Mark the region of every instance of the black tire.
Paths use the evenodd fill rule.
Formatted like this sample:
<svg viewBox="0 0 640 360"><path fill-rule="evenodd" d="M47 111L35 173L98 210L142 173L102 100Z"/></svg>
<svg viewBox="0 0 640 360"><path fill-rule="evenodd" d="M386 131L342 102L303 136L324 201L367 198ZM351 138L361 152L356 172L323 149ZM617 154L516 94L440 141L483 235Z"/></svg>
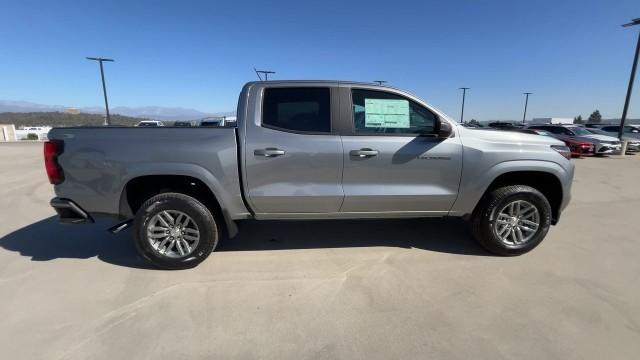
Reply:
<svg viewBox="0 0 640 360"><path fill-rule="evenodd" d="M191 268L196 266L208 257L218 244L220 229L212 213L201 202L190 196L179 193L163 193L154 196L147 200L136 213L134 224L135 241L138 252L143 258L156 267L174 270ZM172 258L159 254L152 246L147 235L147 226L153 217L160 212L166 210L175 210L185 213L195 222L200 232L200 238L198 243L191 253L181 257Z"/></svg>
<svg viewBox="0 0 640 360"><path fill-rule="evenodd" d="M551 224L552 211L549 202L541 192L529 186L519 185L513 185L499 188L486 195L473 213L471 221L473 237L486 249L492 253L504 256L513 256L523 254L533 249L543 240L547 233ZM536 207L539 213L540 223L537 230L531 238L531 239L521 244L508 244L502 241L497 235L494 230L494 223L499 212L504 206L516 200L523 200L528 202Z"/></svg>

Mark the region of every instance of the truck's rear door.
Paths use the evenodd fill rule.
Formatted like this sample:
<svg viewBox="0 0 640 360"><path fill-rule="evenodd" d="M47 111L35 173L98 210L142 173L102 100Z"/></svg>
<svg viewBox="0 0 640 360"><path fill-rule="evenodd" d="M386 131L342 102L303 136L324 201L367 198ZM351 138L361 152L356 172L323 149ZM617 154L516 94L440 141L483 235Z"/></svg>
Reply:
<svg viewBox="0 0 640 360"><path fill-rule="evenodd" d="M251 113L246 117L244 149L245 183L249 202L258 217L281 217L287 214L294 217L298 214L338 212L344 196L341 184L342 169L343 163L341 138L332 132L332 120L337 110L337 89L326 86L265 85L258 83L251 88L249 97Z"/></svg>

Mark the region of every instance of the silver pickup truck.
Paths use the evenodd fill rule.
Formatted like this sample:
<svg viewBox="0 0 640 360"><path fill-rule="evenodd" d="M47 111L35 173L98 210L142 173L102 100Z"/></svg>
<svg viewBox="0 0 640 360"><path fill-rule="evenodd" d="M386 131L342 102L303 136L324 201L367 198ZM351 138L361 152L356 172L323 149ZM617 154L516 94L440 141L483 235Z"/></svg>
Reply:
<svg viewBox="0 0 640 360"><path fill-rule="evenodd" d="M57 197L50 201L64 223L92 222L96 216L107 215L116 218L113 232L132 224L138 250L145 259L158 267L176 269L193 267L207 258L222 238L236 236L235 220L246 219L260 220L449 217L461 217L469 220L472 234L489 251L502 255L517 255L529 251L540 243L568 203L574 170L569 150L562 142L548 137L520 133L466 128L457 124L446 115L413 95L395 88L363 83L335 81L266 81L246 83L241 92L237 110L237 125L230 127L81 127L52 129L45 147L45 166Z"/></svg>

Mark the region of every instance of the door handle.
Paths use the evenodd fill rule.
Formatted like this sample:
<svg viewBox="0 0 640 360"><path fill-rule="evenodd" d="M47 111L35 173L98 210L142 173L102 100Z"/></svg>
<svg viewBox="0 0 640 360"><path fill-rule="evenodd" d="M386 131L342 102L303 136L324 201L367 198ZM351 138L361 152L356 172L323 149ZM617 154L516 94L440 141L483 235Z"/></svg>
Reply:
<svg viewBox="0 0 640 360"><path fill-rule="evenodd" d="M255 156L274 157L280 156L285 154L285 151L280 149L274 148L266 148L264 149L258 149L254 150L254 154Z"/></svg>
<svg viewBox="0 0 640 360"><path fill-rule="evenodd" d="M368 148L363 148L359 150L352 150L350 151L350 155L362 158L372 157L378 155L379 151Z"/></svg>

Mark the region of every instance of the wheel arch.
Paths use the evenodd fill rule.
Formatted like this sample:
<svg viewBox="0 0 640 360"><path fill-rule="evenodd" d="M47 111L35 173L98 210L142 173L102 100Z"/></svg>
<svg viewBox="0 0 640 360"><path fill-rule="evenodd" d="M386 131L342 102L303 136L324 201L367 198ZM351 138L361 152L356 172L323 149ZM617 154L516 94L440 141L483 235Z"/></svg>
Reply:
<svg viewBox="0 0 640 360"><path fill-rule="evenodd" d="M561 181L557 176L550 172L535 170L519 170L513 171L505 172L496 177L487 187L483 193L476 207L479 205L484 197L496 189L506 186L513 185L524 185L529 186L541 192L548 199L552 212L552 224L556 223L559 217L563 196L563 189Z"/></svg>
<svg viewBox="0 0 640 360"><path fill-rule="evenodd" d="M487 193L499 186L512 185L527 185L537 189L547 196L553 211L553 225L558 221L560 213L570 198L570 190L573 173L572 167L564 167L556 162L544 160L523 159L499 162L487 167L480 162L475 164L463 165L463 174L460 186L459 194L448 215L466 217L470 216Z"/></svg>
<svg viewBox="0 0 640 360"><path fill-rule="evenodd" d="M223 219L222 229L228 237L234 237L238 231L235 223L215 192L208 183L198 177L191 175L143 174L131 178L126 182L122 189L119 204L119 212L120 216L127 218L133 217L142 204L151 197L158 194L168 192L173 192L182 193L193 197L200 201L216 216Z"/></svg>

